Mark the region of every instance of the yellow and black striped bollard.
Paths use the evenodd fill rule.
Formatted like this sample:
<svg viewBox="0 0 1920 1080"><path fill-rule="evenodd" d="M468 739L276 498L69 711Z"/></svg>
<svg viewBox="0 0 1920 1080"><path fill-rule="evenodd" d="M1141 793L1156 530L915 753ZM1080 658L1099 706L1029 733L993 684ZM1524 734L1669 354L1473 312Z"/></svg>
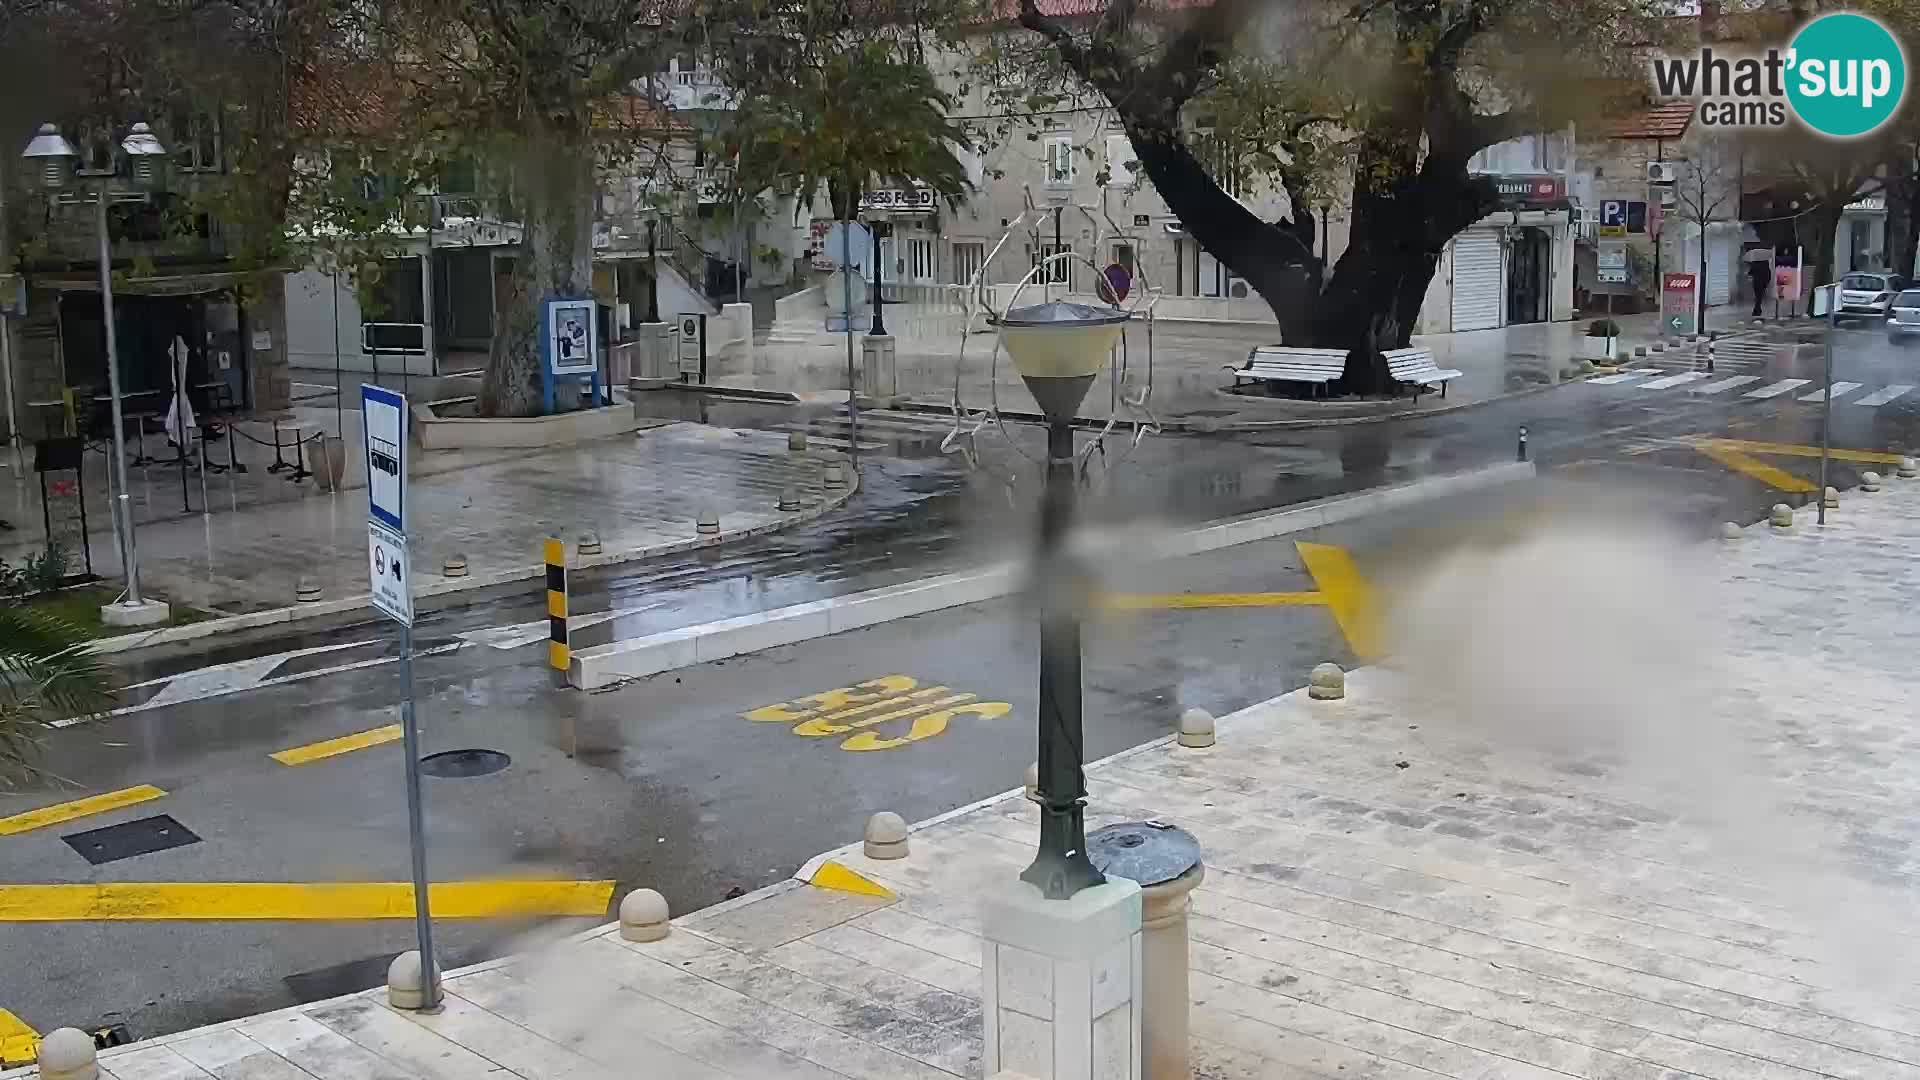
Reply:
<svg viewBox="0 0 1920 1080"><path fill-rule="evenodd" d="M571 660L568 621L568 587L564 542L556 537L544 541L544 559L546 566L547 606L550 628L549 659L551 667L562 673L569 671Z"/></svg>

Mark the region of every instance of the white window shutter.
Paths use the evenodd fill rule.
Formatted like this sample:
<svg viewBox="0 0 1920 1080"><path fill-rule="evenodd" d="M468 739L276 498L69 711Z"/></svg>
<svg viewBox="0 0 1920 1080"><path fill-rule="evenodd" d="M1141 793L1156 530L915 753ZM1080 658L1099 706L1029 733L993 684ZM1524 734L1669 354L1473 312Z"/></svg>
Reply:
<svg viewBox="0 0 1920 1080"><path fill-rule="evenodd" d="M1137 165L1137 158L1129 138L1124 134L1108 134L1105 141L1106 160L1110 185L1127 189L1135 188L1138 184L1139 176Z"/></svg>

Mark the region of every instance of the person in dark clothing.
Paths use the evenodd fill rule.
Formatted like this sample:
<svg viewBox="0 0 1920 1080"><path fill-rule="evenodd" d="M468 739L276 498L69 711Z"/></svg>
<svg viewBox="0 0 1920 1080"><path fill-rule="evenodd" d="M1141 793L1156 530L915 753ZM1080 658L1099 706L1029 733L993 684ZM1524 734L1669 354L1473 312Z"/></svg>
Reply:
<svg viewBox="0 0 1920 1080"><path fill-rule="evenodd" d="M1768 291L1772 276L1768 254L1764 248L1755 248L1747 253L1747 265L1754 295L1752 315L1759 316L1763 314L1762 303Z"/></svg>

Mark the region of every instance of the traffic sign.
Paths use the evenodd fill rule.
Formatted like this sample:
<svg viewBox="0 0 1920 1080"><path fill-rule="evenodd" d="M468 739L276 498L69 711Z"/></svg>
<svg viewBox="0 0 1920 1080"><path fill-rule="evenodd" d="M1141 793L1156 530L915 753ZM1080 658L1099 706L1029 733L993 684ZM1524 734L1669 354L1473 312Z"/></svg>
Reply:
<svg viewBox="0 0 1920 1080"><path fill-rule="evenodd" d="M376 607L398 622L410 627L413 620L413 610L407 540L405 536L387 529L375 522L368 522L368 540L371 600Z"/></svg>
<svg viewBox="0 0 1920 1080"><path fill-rule="evenodd" d="M396 533L405 534L405 506L407 429L407 401L403 395L375 385L362 384L362 404L368 483L368 511L370 523L377 523Z"/></svg>

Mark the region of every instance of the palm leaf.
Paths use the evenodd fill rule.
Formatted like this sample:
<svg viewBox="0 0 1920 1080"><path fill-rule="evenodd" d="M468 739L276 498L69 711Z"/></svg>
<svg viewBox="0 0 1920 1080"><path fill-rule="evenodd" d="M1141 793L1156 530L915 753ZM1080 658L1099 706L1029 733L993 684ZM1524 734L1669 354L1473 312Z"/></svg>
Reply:
<svg viewBox="0 0 1920 1080"><path fill-rule="evenodd" d="M87 648L89 638L85 631L72 623L15 605L0 607L0 783L32 778L41 738L59 720L98 717L110 709L114 700L113 686L103 667Z"/></svg>

